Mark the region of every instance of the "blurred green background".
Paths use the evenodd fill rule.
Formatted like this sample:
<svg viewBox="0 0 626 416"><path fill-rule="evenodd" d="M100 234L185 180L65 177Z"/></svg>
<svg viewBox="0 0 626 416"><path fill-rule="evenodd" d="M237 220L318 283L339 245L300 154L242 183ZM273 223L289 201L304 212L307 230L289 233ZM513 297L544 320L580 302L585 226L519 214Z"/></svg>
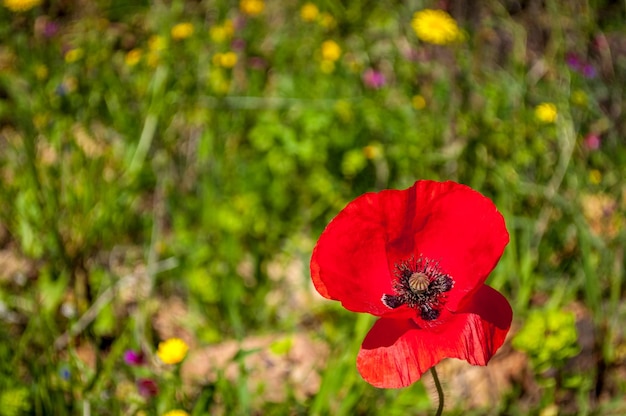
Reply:
<svg viewBox="0 0 626 416"><path fill-rule="evenodd" d="M515 309L511 338L486 368L448 359L437 366L447 394L446 414L626 415L625 259L626 163L624 102L626 79L626 2L604 0L352 1L313 0L81 1L3 0L0 16L0 415L152 415L178 408L194 415L386 415L431 414L437 403L430 377L402 390L378 390L365 383L355 370L355 355L374 318L347 312L334 302L324 301L312 288L308 272L309 255L324 226L348 201L367 191L411 186L416 179L454 180L468 185L493 199L506 220L512 240L488 283L504 293ZM447 10L461 29L456 40L439 46L420 39L411 22L415 12L429 8ZM154 357L158 343L176 336L190 347L184 363L168 367ZM140 365L124 360L129 349L146 355Z"/></svg>

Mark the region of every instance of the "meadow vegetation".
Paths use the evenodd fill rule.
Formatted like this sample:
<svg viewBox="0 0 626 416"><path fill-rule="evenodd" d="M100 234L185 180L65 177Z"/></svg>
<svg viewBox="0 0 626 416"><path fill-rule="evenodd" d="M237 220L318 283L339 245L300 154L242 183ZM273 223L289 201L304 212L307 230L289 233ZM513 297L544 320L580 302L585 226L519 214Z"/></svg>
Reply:
<svg viewBox="0 0 626 416"><path fill-rule="evenodd" d="M314 243L330 219L358 194L389 188L405 189L419 179L451 180L466 184L492 199L505 218L511 240L488 283L504 294L514 307L514 322L508 342L486 368L447 359L438 366L447 396L446 414L618 415L626 413L625 253L626 175L626 3L607 0L370 1L172 0L151 2L123 0L71 1L3 0L0 13L0 415L161 415L179 408L178 414L279 415L431 414L437 402L429 377L401 391L376 389L363 381L355 370L355 355L375 317L354 314L320 297L312 288L308 265ZM424 29L414 14L430 8L449 12L452 33Z"/></svg>

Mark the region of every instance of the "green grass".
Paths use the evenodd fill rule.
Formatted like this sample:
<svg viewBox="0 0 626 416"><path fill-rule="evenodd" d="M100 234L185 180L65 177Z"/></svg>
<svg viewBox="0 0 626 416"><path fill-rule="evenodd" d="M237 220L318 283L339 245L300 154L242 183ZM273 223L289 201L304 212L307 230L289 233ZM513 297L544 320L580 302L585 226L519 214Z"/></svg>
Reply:
<svg viewBox="0 0 626 416"><path fill-rule="evenodd" d="M493 199L506 220L512 240L488 282L506 295L514 309L513 336L536 311L565 311L576 315L578 345L562 345L581 351L576 357L557 357L547 363L531 347L504 345L501 361L526 369L481 404L473 403L471 392L456 388L471 368L449 370L446 414L535 414L552 409L562 414L620 414L624 412L624 288L626 125L622 108L626 66L625 3L602 1L484 2L472 7L452 1L450 11L464 31L464 41L440 47L420 42L410 25L413 12L437 5L429 1L391 2L318 2L319 17L310 23L300 18L301 1L267 2L261 15L245 17L236 1L142 3L119 0L90 2L88 8L51 1L20 14L0 6L0 388L0 414L162 414L177 407L191 414L430 414L437 406L428 378L404 390L378 390L364 382L355 369L355 356L374 318L353 314L313 292L307 266L314 243L328 221L350 200L367 191L407 187L420 178L463 182ZM182 366L164 367L154 356L159 341L176 335L190 344L190 355ZM216 350L234 344L235 352L191 382L186 374L202 354ZM322 65L320 47L325 40L335 40L343 52L330 72ZM534 108L543 101L555 104L559 115L553 124L538 121ZM384 73L387 82L380 89L368 88L361 76L368 67ZM145 366L129 367L122 358L126 349L143 349L149 359ZM157 381L160 393L147 399L138 393L136 382L143 377ZM590 78L566 62L572 52L596 70ZM171 28L181 22L193 23L194 32L186 39L172 39ZM233 51L238 58L234 67L223 67L216 55ZM287 362L289 371L273 380L269 369ZM602 140L598 150L585 144L592 133Z"/></svg>

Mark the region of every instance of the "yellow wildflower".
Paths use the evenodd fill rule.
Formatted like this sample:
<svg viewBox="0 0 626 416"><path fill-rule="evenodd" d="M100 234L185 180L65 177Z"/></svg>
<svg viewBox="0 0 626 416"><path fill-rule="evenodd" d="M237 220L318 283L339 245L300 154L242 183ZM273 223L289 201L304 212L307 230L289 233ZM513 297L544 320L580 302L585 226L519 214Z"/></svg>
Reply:
<svg viewBox="0 0 626 416"><path fill-rule="evenodd" d="M44 80L48 77L49 71L47 66L42 64L36 65L35 74L38 80Z"/></svg>
<svg viewBox="0 0 626 416"><path fill-rule="evenodd" d="M571 95L571 100L573 104L583 107L587 105L588 99L587 95L584 90L578 89L574 91L573 91Z"/></svg>
<svg viewBox="0 0 626 416"><path fill-rule="evenodd" d="M5 7L14 12L22 12L27 11L41 4L43 0L4 0L3 3Z"/></svg>
<svg viewBox="0 0 626 416"><path fill-rule="evenodd" d="M39 113L33 116L33 122L34 126L38 129L42 129L46 127L48 125L49 121L49 115L45 113ZM40 143L44 143L43 141Z"/></svg>
<svg viewBox="0 0 626 416"><path fill-rule="evenodd" d="M382 148L379 143L374 143L368 145L363 148L363 152L366 158L371 160L380 159L383 153Z"/></svg>
<svg viewBox="0 0 626 416"><path fill-rule="evenodd" d="M182 361L185 357L189 348L186 343L182 339L178 338L170 338L160 343L157 352L157 356L166 364L176 364Z"/></svg>
<svg viewBox="0 0 626 416"><path fill-rule="evenodd" d="M157 67L159 65L160 61L160 57L158 53L159 52L151 51L147 54L146 59L147 65L153 68Z"/></svg>
<svg viewBox="0 0 626 416"><path fill-rule="evenodd" d="M224 71L219 68L211 68L208 75L208 83L210 87L215 93L220 94L226 94L229 92L231 85L230 79L224 74Z"/></svg>
<svg viewBox="0 0 626 416"><path fill-rule="evenodd" d="M310 22L315 21L319 14L319 10L317 6L313 3L307 2L302 7L300 11L300 14L303 21Z"/></svg>
<svg viewBox="0 0 626 416"><path fill-rule="evenodd" d="M134 66L138 64L141 58L142 54L142 50L138 48L136 48L129 51L128 51L125 57L125 61L126 65L130 66Z"/></svg>
<svg viewBox="0 0 626 416"><path fill-rule="evenodd" d="M451 43L461 39L461 33L456 21L446 12L442 10L426 9L414 13L411 24L418 38L425 42L439 45L443 45Z"/></svg>
<svg viewBox="0 0 626 416"><path fill-rule="evenodd" d="M148 40L148 51L146 59L147 63L150 67L155 67L159 64L160 58L160 52L166 48L166 44L165 40L162 36L156 35L152 35Z"/></svg>
<svg viewBox="0 0 626 416"><path fill-rule="evenodd" d="M163 416L189 416L189 414L185 411L183 410L178 409L174 410L171 410L165 413Z"/></svg>
<svg viewBox="0 0 626 416"><path fill-rule="evenodd" d="M418 94L413 96L411 101L412 103L413 108L417 110L421 110L425 108L426 106L426 102L425 98L422 95Z"/></svg>
<svg viewBox="0 0 626 416"><path fill-rule="evenodd" d="M321 54L323 60L333 62L337 61L340 57L342 52L340 47L337 43L332 40L328 40L323 42L321 46Z"/></svg>
<svg viewBox="0 0 626 416"><path fill-rule="evenodd" d="M334 106L334 110L340 118L342 122L346 123L350 123L354 120L354 116L353 105L348 101L343 99L339 99Z"/></svg>
<svg viewBox="0 0 626 416"><path fill-rule="evenodd" d="M188 346L182 339L176 338L171 338L167 340L162 342L158 346L157 355L163 363L168 364L175 364L180 362L184 359L186 355L188 350Z"/></svg>
<svg viewBox="0 0 626 416"><path fill-rule="evenodd" d="M239 6L241 11L245 14L249 16L254 16L258 15L264 11L265 5L264 0L240 0Z"/></svg>
<svg viewBox="0 0 626 416"><path fill-rule="evenodd" d="M75 49L71 49L65 53L64 58L67 63L71 63L75 62L79 60L84 56L84 52L82 48L73 48Z"/></svg>
<svg viewBox="0 0 626 416"><path fill-rule="evenodd" d="M224 22L224 24L211 27L209 32L212 40L217 43L221 43L233 37L234 31L234 26L232 20L229 19Z"/></svg>
<svg viewBox="0 0 626 416"><path fill-rule="evenodd" d="M193 24L188 22L180 23L172 27L171 31L171 35L174 40L180 40L185 39L189 37L193 34L194 30Z"/></svg>
<svg viewBox="0 0 626 416"><path fill-rule="evenodd" d="M542 122L547 123L553 123L557 118L558 114L556 106L552 103L545 102L538 105L535 109L535 117Z"/></svg>
<svg viewBox="0 0 626 416"><path fill-rule="evenodd" d="M601 183L602 179L602 174L599 170L595 169L591 169L589 173L589 179L592 184L597 185Z"/></svg>
<svg viewBox="0 0 626 416"><path fill-rule="evenodd" d="M232 68L236 65L237 61L237 56L235 52L230 51L225 53L216 53L213 57L213 64L225 68Z"/></svg>
<svg viewBox="0 0 626 416"><path fill-rule="evenodd" d="M156 35L152 35L148 40L148 47L150 51L159 51L165 49L165 41L162 36Z"/></svg>

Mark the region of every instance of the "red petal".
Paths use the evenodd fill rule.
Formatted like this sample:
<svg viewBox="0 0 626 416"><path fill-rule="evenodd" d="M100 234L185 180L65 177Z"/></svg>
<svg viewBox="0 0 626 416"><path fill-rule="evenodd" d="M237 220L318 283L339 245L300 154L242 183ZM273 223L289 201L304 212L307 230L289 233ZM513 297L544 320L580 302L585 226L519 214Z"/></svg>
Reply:
<svg viewBox="0 0 626 416"><path fill-rule="evenodd" d="M499 260L509 239L504 220L492 201L467 186L451 182L418 181L412 189L405 208L407 215L390 236L387 248L387 257L390 262L397 263L411 256L417 258L421 255L432 260L439 261L442 271L452 276L455 282L453 290L446 294L446 307L450 310L455 311L462 307L462 303L478 288L482 285ZM388 215L394 215L394 211L390 210Z"/></svg>
<svg viewBox="0 0 626 416"><path fill-rule="evenodd" d="M508 302L500 293L488 286L483 285L467 305L465 312L455 314L446 322L434 328L421 329L410 319L398 319L382 318L377 321L364 340L357 358L357 368L364 379L375 387L386 388L399 388L408 386L418 380L421 375L444 358L457 358L465 360L474 365L485 365L503 343L509 330L512 318L512 311Z"/></svg>
<svg viewBox="0 0 626 416"><path fill-rule="evenodd" d="M310 266L313 283L320 294L326 298L340 300L345 308L358 312L368 312L378 316L390 310L381 301L382 294L393 293L391 286L392 276L389 271L385 245L387 241L384 221L386 217L381 201L399 198L402 194L398 191L384 191L380 193L368 193L359 197L347 205L329 224L321 235L313 252Z"/></svg>
<svg viewBox="0 0 626 416"><path fill-rule="evenodd" d="M397 263L422 256L440 262L442 271L452 276L456 285L447 295L447 307L454 312L482 284L501 256L509 237L502 217L490 200L466 186L451 182L418 181L411 188L402 191L392 190L365 194L351 202L331 222L323 232L313 252L311 263L311 274L316 289L326 298L340 300L347 309L376 315L406 313L405 308L393 311L382 304L381 296L392 293L393 272Z"/></svg>

